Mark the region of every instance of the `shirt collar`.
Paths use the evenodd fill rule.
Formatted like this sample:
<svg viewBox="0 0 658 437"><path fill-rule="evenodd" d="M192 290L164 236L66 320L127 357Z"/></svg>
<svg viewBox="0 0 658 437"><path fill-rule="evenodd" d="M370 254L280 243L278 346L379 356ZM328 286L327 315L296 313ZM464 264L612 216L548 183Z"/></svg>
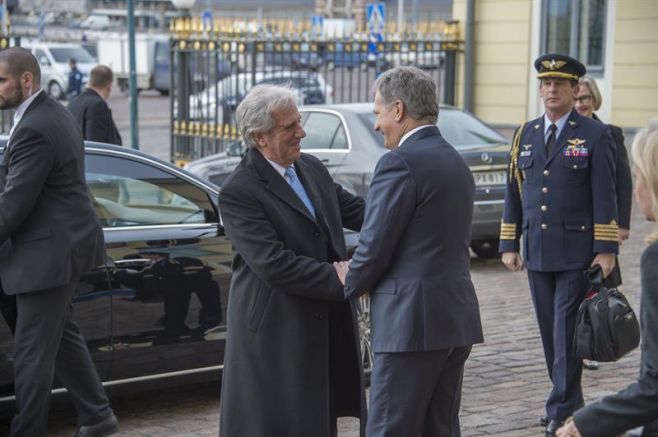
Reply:
<svg viewBox="0 0 658 437"><path fill-rule="evenodd" d="M18 106L15 112L14 117L14 126L16 126L21 119L28 107L43 90L39 88L39 90L24 101Z"/></svg>
<svg viewBox="0 0 658 437"><path fill-rule="evenodd" d="M551 124L555 124L557 128L555 135L556 140L558 138L572 111L567 112L567 113L554 123L550 120L546 114L544 116L544 138L548 137L549 132L549 128Z"/></svg>
<svg viewBox="0 0 658 437"><path fill-rule="evenodd" d="M402 146L403 143L412 135L422 129L427 127L431 127L434 125L430 124L426 124L417 127L411 130L404 135L403 136L400 140L398 144L398 147Z"/></svg>
<svg viewBox="0 0 658 437"><path fill-rule="evenodd" d="M286 168L279 164L266 158L264 154L259 150L259 151L268 162L280 176L284 178Z"/></svg>

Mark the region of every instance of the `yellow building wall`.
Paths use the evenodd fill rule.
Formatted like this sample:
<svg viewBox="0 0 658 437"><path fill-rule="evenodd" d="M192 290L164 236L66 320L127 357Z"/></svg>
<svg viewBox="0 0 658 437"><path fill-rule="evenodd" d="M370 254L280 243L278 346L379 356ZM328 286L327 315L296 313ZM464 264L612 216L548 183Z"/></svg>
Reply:
<svg viewBox="0 0 658 437"><path fill-rule="evenodd" d="M520 124L526 119L528 95L530 60L530 43L532 0L475 0L474 59L473 112L486 122L497 124ZM466 0L453 0L453 18L460 21L462 37L466 18ZM457 105L463 105L463 60L459 67Z"/></svg>
<svg viewBox="0 0 658 437"><path fill-rule="evenodd" d="M611 123L625 127L642 127L650 117L658 117L658 0L617 0L615 24L614 47L606 53L613 56L612 95L611 102Z"/></svg>

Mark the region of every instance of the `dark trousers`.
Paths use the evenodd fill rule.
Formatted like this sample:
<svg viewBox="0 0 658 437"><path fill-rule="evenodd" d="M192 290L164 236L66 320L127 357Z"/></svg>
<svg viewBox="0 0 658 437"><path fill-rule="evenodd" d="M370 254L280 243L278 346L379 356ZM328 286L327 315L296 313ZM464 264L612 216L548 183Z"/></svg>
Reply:
<svg viewBox="0 0 658 437"><path fill-rule="evenodd" d="M563 421L570 416L578 408L584 404L581 386L582 361L576 358L573 348L573 339L578 309L586 294L587 281L582 270L574 271L548 272L528 271L528 275L532 297L540 331L548 373L553 386L546 402L546 413L548 418Z"/></svg>
<svg viewBox="0 0 658 437"><path fill-rule="evenodd" d="M460 437L459 413L464 364L470 353L471 346L433 351L392 353L375 353L371 381L371 394L366 433L367 437Z"/></svg>
<svg viewBox="0 0 658 437"><path fill-rule="evenodd" d="M72 297L78 281L61 287L16 295L17 317L14 344L14 375L17 411L11 423L11 437L40 437L46 435L50 396L54 376L66 387L70 393L78 415L78 426L89 425L99 422L111 413L109 402L90 356L89 352L76 324L70 318Z"/></svg>

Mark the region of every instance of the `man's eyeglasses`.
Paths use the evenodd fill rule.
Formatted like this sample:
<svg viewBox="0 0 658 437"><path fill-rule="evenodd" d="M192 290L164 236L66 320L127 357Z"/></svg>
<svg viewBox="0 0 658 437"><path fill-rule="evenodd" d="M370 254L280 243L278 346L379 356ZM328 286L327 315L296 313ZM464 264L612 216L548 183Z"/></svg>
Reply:
<svg viewBox="0 0 658 437"><path fill-rule="evenodd" d="M583 95L578 97L577 98L576 96L575 101L580 103L583 104L589 104L592 100L592 95Z"/></svg>

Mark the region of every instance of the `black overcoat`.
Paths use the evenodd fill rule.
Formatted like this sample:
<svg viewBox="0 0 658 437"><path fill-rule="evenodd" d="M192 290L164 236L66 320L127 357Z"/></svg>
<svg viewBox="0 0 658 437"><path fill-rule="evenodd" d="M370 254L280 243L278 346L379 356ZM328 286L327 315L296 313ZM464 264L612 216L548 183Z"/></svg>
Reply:
<svg viewBox="0 0 658 437"><path fill-rule="evenodd" d="M228 329L220 407L220 437L328 437L330 433L330 416L361 416L362 430L365 419L365 399L354 304L344 300L343 290L331 262L347 259L343 227L357 231L363 223L364 201L350 194L335 183L322 163L312 156L303 154L295 164L296 170L315 208L318 219L314 219L282 176L275 171L258 150L250 148L243 160L225 182L220 195L220 210L226 231L235 248L234 269L228 303Z"/></svg>

